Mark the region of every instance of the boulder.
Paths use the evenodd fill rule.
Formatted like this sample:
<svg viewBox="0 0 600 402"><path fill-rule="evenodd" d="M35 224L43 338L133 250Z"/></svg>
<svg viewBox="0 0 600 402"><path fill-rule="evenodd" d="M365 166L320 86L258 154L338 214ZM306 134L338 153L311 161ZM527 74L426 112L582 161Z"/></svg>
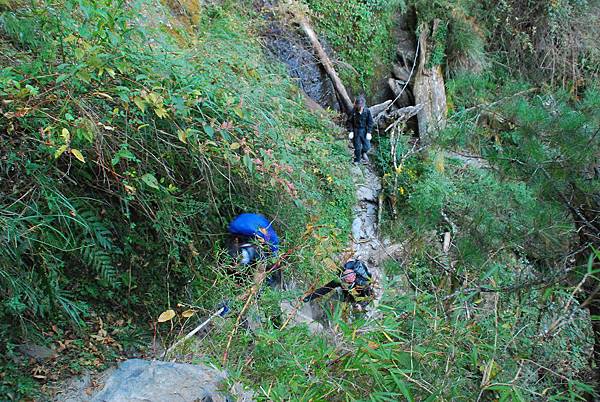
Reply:
<svg viewBox="0 0 600 402"><path fill-rule="evenodd" d="M228 399L217 391L226 376L224 372L206 366L158 361L151 361L139 359L131 359L122 362L107 380L103 389L89 400L93 402L124 402L179 401L184 402L205 401L224 402Z"/></svg>
<svg viewBox="0 0 600 402"><path fill-rule="evenodd" d="M56 358L57 354L54 350L44 346L33 344L29 344L16 345L16 350L23 355L34 359L39 362Z"/></svg>
<svg viewBox="0 0 600 402"><path fill-rule="evenodd" d="M308 328L311 334L323 333L324 329L323 325L317 321L319 314L315 314L315 312L311 303L302 303L302 305L297 307L292 305L292 303L288 301L281 301L280 306L286 320L290 317L290 326L306 325Z"/></svg>
<svg viewBox="0 0 600 402"><path fill-rule="evenodd" d="M404 82L408 81L408 80L413 77L410 77L410 68L405 67L398 64L393 64L392 69L392 75L395 79L400 80Z"/></svg>
<svg viewBox="0 0 600 402"><path fill-rule="evenodd" d="M398 80L390 77L388 80L388 84L391 90L394 94L394 98L400 96L395 103L398 107L403 107L407 106L411 104L411 102L408 85L405 86L406 81Z"/></svg>

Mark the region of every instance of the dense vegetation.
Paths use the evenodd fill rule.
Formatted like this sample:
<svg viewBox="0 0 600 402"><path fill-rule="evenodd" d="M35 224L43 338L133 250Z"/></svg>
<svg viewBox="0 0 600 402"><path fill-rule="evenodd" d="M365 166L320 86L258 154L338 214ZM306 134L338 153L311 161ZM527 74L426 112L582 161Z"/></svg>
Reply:
<svg viewBox="0 0 600 402"><path fill-rule="evenodd" d="M313 19L340 58L343 78L357 89L369 87L377 69L393 57L393 13L414 12L419 31L437 19L443 21L427 63L444 65L450 121L426 149L414 145L414 132L377 133L375 162L383 177L385 201L384 235L405 244L404 257L386 262L385 291L379 320L349 319L342 306L333 310L331 320L340 336L335 343L279 321L278 301L297 298L303 289L321 281L347 246L354 199L345 144L329 113L307 111L302 93L286 76L285 69L263 56L259 39L263 20L245 3L226 2L216 5L84 0L60 2L0 2L0 338L0 400L36 397L51 382L135 354L150 355L228 299L234 318L219 319L200 345L185 345L195 361L224 362L232 378L252 387L258 400L580 400L596 398L598 354L598 279L599 111L597 9L586 1L393 1L306 1ZM227 221L240 211L261 211L273 219L289 255L282 267L300 287L278 293L265 289L247 315L262 317L262 328L252 332L235 327L251 283L230 279L223 241ZM58 357L44 362L24 359L16 349L25 342L54 347ZM158 315L169 308L178 313L169 323L156 324ZM441 246L449 235L450 248Z"/></svg>
<svg viewBox="0 0 600 402"><path fill-rule="evenodd" d="M377 83L375 79L381 79L387 72L394 55L395 47L393 32L394 25L399 12L405 11L405 4L403 0L378 0L342 2L325 0L305 0L304 3L308 5L311 16L331 46L339 53L339 63L335 66L340 72L342 80L353 89L355 93L365 92L371 94L372 90Z"/></svg>
<svg viewBox="0 0 600 402"><path fill-rule="evenodd" d="M210 309L231 296L233 284L224 273L227 263L222 256L222 235L229 219L241 211L260 211L275 219L275 226L284 233L284 244L304 244L288 259L296 272L309 271L319 264L313 258L323 237L328 238L327 252L333 252L346 243L352 202L342 143L334 138L337 128L304 108L303 96L285 76L285 70L263 60L252 23L238 14L236 8L207 10L194 25L192 11L183 10L179 20L169 16L167 25L152 23L172 12L157 5L116 2L75 1L65 4L49 2L23 6L11 3L2 15L2 68L0 79L2 137L0 223L2 247L0 252L1 334L3 340L0 394L17 398L38 388L29 375L22 377L21 370L33 371L42 379L56 379L49 367L13 362L15 345L27 340L48 346L68 343L55 365L75 374L87 367L102 367L106 360L149 342L145 325L168 307L183 302ZM107 335L100 340L88 337L100 332Z"/></svg>

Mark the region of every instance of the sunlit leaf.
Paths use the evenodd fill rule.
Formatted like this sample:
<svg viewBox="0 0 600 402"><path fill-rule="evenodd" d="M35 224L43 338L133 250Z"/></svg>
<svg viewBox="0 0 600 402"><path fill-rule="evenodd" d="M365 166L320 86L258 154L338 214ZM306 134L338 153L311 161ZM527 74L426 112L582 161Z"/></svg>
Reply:
<svg viewBox="0 0 600 402"><path fill-rule="evenodd" d="M141 178L144 183L150 187L155 189L159 189L159 185L158 181L154 175L150 173L145 173Z"/></svg>
<svg viewBox="0 0 600 402"><path fill-rule="evenodd" d="M238 142L234 142L230 144L230 149L232 150L236 150L240 148L240 144Z"/></svg>
<svg viewBox="0 0 600 402"><path fill-rule="evenodd" d="M180 314L185 318L188 318L194 315L196 311L189 309Z"/></svg>
<svg viewBox="0 0 600 402"><path fill-rule="evenodd" d="M175 311L171 309L169 309L160 314L160 315L158 318L158 323L165 322L172 320L176 315Z"/></svg>
<svg viewBox="0 0 600 402"><path fill-rule="evenodd" d="M133 98L133 101L138 108L143 112L145 112L146 108L146 104L144 100L137 96Z"/></svg>
<svg viewBox="0 0 600 402"><path fill-rule="evenodd" d="M183 130L178 130L178 137L180 141L186 144L187 144L187 132Z"/></svg>
<svg viewBox="0 0 600 402"><path fill-rule="evenodd" d="M77 149L71 149L70 151L77 159L83 163L85 163L85 159L81 152Z"/></svg>
<svg viewBox="0 0 600 402"><path fill-rule="evenodd" d="M157 107L159 108L155 108L154 111L157 116L162 119L163 118L167 117L168 113L163 107Z"/></svg>
<svg viewBox="0 0 600 402"><path fill-rule="evenodd" d="M56 158L59 158L66 150L68 147L67 145L63 145L57 149L54 154L55 159Z"/></svg>
<svg viewBox="0 0 600 402"><path fill-rule="evenodd" d="M70 133L68 129L67 128L63 128L61 132L61 136L66 144L67 143L70 141Z"/></svg>

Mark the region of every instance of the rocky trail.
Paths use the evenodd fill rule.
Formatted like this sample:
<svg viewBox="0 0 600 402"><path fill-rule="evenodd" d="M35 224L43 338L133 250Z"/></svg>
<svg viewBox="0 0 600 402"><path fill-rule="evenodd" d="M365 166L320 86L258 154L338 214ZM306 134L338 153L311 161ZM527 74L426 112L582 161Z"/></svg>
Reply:
<svg viewBox="0 0 600 402"><path fill-rule="evenodd" d="M378 306L384 294L386 281L383 263L387 259L400 257L403 252L403 246L399 244L394 244L380 237L379 222L381 218L380 211L380 195L382 187L380 179L371 163L364 165L356 165L351 167L351 173L355 187L357 201L353 208L352 239L350 246L351 252L350 258L359 259L367 263L370 272L373 276L374 299L367 307L366 317L370 319L377 317ZM304 303L300 305L294 305L288 301L283 301L281 305L282 312L287 316L292 325L299 325L306 324L313 333L325 333L329 324L319 302ZM346 261L337 261L341 264Z"/></svg>

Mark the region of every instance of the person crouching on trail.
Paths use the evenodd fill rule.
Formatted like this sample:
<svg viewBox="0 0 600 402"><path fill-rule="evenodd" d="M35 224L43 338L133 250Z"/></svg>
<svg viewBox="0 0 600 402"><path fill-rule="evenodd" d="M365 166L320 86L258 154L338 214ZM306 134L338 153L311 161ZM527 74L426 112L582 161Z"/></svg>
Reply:
<svg viewBox="0 0 600 402"><path fill-rule="evenodd" d="M339 280L333 280L305 297L302 302L309 302L325 295L337 288L341 288L344 297L344 301L350 303L356 303L359 309L364 309L371 300L373 296L373 291L371 285L372 281L372 277L365 263L360 260L350 260L343 265L339 276Z"/></svg>
<svg viewBox="0 0 600 402"><path fill-rule="evenodd" d="M361 160L361 157L366 162L368 162L368 158L367 153L371 147L370 141L372 137L371 134L374 122L369 108L365 106L365 97L362 95L355 100L353 109L350 114L347 124L349 132L349 139L353 141L354 151L354 164L358 164Z"/></svg>
<svg viewBox="0 0 600 402"><path fill-rule="evenodd" d="M272 224L267 218L260 214L252 213L244 213L237 216L229 223L228 230L229 234L228 247L229 254L242 266L249 266L272 257L277 257L279 249L279 238L272 226ZM273 271L267 278L267 283L272 287L277 285L281 286L281 274L278 263L273 266L268 268L267 271Z"/></svg>

